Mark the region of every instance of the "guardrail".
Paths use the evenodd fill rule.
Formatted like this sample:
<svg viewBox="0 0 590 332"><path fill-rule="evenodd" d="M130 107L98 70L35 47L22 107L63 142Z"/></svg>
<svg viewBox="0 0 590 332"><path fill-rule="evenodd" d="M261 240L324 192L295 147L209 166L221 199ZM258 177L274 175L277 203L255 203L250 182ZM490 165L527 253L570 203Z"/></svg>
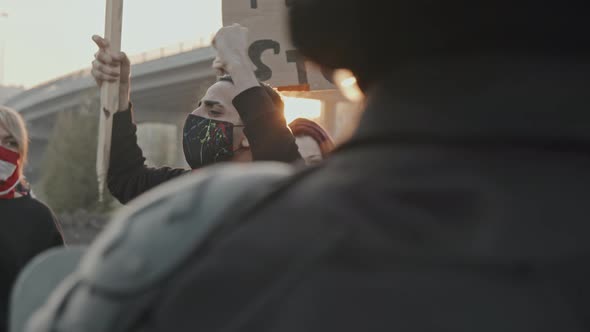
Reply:
<svg viewBox="0 0 590 332"><path fill-rule="evenodd" d="M164 47L157 49L144 52L135 55L129 56L130 61L132 65L139 64L146 62L155 60L174 55L200 48L207 47L211 45L210 41L213 36L209 39L201 38L196 41L181 42L173 45ZM37 89L52 85L59 81L64 81L81 78L90 75L91 69L90 67L72 72L35 85L27 90Z"/></svg>

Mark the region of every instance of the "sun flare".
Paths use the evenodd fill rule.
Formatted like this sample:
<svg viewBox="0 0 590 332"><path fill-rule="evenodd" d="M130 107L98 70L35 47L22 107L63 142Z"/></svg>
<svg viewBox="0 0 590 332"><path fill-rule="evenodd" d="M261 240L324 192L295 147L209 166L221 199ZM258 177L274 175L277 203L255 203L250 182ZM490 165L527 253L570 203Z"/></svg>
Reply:
<svg viewBox="0 0 590 332"><path fill-rule="evenodd" d="M316 120L320 118L322 109L322 104L320 100L302 98L290 97L283 96L283 100L285 104L285 116L288 124L297 118L305 118L313 120Z"/></svg>

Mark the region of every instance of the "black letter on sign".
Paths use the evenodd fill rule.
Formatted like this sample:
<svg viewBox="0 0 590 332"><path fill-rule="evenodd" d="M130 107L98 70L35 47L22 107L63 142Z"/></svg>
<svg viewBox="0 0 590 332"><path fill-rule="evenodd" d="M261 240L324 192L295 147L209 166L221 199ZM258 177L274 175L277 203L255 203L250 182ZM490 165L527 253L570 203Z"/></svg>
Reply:
<svg viewBox="0 0 590 332"><path fill-rule="evenodd" d="M252 9L256 9L257 7L257 0L250 0L251 2L251 7Z"/></svg>
<svg viewBox="0 0 590 332"><path fill-rule="evenodd" d="M274 54L279 54L280 50L280 44L275 41L267 39L268 40L259 40L251 44L248 51L250 59L257 68L255 72L256 77L261 81L266 81L272 78L272 69L263 63L261 57L264 51L271 49L274 51Z"/></svg>
<svg viewBox="0 0 590 332"><path fill-rule="evenodd" d="M287 62L292 63L296 63L296 64L298 75L299 84L306 84L308 83L308 79L306 70L305 61L304 59L297 50L290 50L286 52L287 58Z"/></svg>

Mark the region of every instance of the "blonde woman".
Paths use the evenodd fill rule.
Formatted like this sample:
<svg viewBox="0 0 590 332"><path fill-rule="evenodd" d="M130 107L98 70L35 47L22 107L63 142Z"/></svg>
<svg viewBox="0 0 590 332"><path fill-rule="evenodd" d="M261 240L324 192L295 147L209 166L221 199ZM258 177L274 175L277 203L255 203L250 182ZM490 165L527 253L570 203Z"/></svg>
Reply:
<svg viewBox="0 0 590 332"><path fill-rule="evenodd" d="M27 158L28 136L22 117L14 111L0 105L0 225L0 287L0 331L7 331L7 306L11 287L19 272L31 258L51 247L63 245L63 239L56 218L50 209L43 203L30 196L28 188L23 179L22 170Z"/></svg>

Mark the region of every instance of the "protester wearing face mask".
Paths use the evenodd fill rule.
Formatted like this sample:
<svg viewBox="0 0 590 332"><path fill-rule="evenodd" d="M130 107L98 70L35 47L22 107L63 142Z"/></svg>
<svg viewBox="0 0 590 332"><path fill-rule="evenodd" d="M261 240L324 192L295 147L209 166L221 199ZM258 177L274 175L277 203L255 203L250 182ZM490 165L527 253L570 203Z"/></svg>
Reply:
<svg viewBox="0 0 590 332"><path fill-rule="evenodd" d="M183 149L187 163L193 170L220 162L277 161L284 162L294 162L301 158L294 138L286 123L283 112L284 105L279 94L268 85L256 82L257 87L244 91L240 77L244 77L244 72L252 69L246 65L234 67L223 75L207 91L195 110L187 117L183 132ZM92 74L99 86L105 81L111 82L120 81L119 112L114 115L112 136L111 161L108 177L108 187L112 194L122 203L126 203L148 190L168 180L189 172L185 169L175 169L167 167L157 168L147 167L141 150L137 143L136 126L133 121L133 110L129 101L130 83L130 62L124 53L108 54L108 41L96 35L93 39L99 48L94 60ZM231 47L227 45L217 45L217 49Z"/></svg>
<svg viewBox="0 0 590 332"><path fill-rule="evenodd" d="M13 110L0 106L0 223L2 227L0 233L0 293L0 331L6 331L6 323L7 305L11 287L21 269L31 258L50 247L64 245L56 218L50 209L45 205L31 196L28 186L23 177L23 168L27 156L28 140L26 128L20 115Z"/></svg>

